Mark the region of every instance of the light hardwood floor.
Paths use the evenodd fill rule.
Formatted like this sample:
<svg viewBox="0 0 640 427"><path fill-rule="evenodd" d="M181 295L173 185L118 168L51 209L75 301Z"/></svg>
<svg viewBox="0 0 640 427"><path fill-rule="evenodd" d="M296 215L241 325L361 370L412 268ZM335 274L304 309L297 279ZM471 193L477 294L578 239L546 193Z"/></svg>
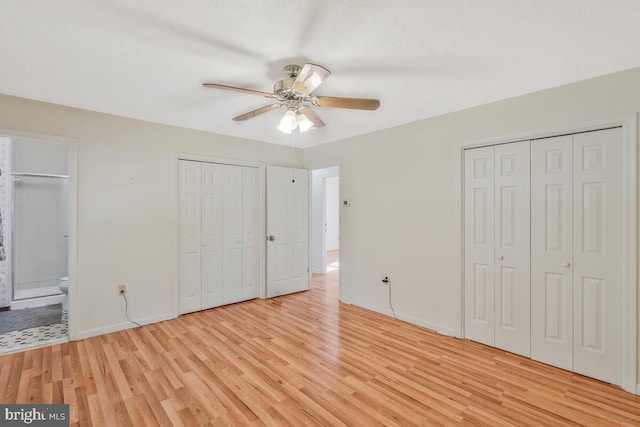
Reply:
<svg viewBox="0 0 640 427"><path fill-rule="evenodd" d="M393 319L337 302L337 270L325 276L314 276L311 291L267 300L256 300L186 315L173 320L66 344L0 356L0 400L4 403L70 403L72 425L234 425L319 425L323 426L442 425L640 425L640 399L615 387L472 342L445 337Z"/></svg>

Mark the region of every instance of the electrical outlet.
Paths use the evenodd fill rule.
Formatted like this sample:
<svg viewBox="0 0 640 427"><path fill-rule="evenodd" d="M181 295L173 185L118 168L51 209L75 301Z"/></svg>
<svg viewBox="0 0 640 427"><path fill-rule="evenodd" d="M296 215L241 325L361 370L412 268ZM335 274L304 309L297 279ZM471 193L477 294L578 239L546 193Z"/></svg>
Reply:
<svg viewBox="0 0 640 427"><path fill-rule="evenodd" d="M126 292L126 284L121 284L119 285L118 286L118 294L120 295L124 295Z"/></svg>

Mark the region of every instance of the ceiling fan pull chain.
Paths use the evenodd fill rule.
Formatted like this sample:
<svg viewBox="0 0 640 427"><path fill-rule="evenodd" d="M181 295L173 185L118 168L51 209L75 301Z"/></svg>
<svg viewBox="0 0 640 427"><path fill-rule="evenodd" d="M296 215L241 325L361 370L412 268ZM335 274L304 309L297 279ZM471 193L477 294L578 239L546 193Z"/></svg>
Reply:
<svg viewBox="0 0 640 427"><path fill-rule="evenodd" d="M291 139L292 155L294 159L295 157L295 133L293 130L291 133ZM292 168L292 183L295 183L295 168Z"/></svg>

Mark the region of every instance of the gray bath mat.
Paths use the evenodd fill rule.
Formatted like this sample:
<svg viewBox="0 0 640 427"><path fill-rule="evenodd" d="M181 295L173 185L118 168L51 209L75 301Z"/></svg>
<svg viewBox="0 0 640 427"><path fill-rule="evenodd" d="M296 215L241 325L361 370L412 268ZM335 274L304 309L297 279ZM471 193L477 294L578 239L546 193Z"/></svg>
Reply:
<svg viewBox="0 0 640 427"><path fill-rule="evenodd" d="M0 312L0 333L21 330L35 327L44 326L57 323L61 323L62 313L62 303L48 306L7 311Z"/></svg>

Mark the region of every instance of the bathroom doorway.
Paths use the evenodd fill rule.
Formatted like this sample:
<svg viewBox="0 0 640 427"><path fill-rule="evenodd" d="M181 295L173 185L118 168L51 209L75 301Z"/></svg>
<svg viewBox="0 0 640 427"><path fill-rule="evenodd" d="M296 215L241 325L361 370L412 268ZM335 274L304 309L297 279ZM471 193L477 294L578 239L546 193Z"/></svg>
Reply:
<svg viewBox="0 0 640 427"><path fill-rule="evenodd" d="M69 147L67 143L23 137L0 137L0 353L61 341L68 340L69 210Z"/></svg>

